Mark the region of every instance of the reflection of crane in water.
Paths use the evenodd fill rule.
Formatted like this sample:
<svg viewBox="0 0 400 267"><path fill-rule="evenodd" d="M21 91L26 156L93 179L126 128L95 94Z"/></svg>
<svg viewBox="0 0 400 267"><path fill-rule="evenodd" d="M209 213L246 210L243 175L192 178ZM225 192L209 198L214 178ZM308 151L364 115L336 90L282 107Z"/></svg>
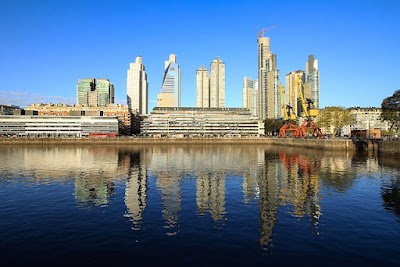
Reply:
<svg viewBox="0 0 400 267"><path fill-rule="evenodd" d="M285 203L292 203L295 209L292 216L300 218L306 215L310 216L312 222L314 227L317 227L321 213L319 201L320 182L318 172L320 168L321 164L320 160L313 158L309 158L296 153L290 155L283 151L279 151L279 157L282 166L286 169L285 177L282 188L280 198Z"/></svg>

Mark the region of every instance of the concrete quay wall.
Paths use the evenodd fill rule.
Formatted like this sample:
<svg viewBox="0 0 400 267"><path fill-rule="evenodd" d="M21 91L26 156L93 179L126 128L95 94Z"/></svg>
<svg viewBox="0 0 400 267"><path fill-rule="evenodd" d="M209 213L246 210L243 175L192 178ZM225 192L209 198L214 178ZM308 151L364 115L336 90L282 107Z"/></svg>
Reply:
<svg viewBox="0 0 400 267"><path fill-rule="evenodd" d="M378 144L378 151L383 154L390 154L400 156L400 140L393 140L383 141L381 140L377 142Z"/></svg>
<svg viewBox="0 0 400 267"><path fill-rule="evenodd" d="M212 144L234 144L238 145L245 144L276 145L307 148L326 149L345 150L354 151L356 149L351 140L347 139L298 139L286 138L282 139L274 138L127 138L121 137L123 138L35 138L31 139L27 138L4 138L0 139L0 145L15 145L19 144L24 145L143 145L166 144L191 144L195 145Z"/></svg>
<svg viewBox="0 0 400 267"><path fill-rule="evenodd" d="M155 145L159 144L166 145L176 144L197 145L226 144L244 145L246 144L271 145L277 145L281 146L320 149L348 151L356 151L358 147L355 141L350 139L318 139L268 138L138 138L123 137L119 138L31 138L0 138L0 145L87 145L119 145L123 146L130 145ZM373 142L367 141L363 141L369 143L364 147L368 150L376 150L380 153L387 154L400 155L400 140L385 141L381 140Z"/></svg>

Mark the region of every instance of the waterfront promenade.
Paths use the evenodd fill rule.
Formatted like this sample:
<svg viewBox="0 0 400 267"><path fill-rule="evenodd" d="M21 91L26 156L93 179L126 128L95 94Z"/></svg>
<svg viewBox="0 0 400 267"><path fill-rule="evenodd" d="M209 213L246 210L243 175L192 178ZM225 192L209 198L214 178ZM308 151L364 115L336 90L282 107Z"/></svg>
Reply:
<svg viewBox="0 0 400 267"><path fill-rule="evenodd" d="M375 151L387 154L393 154L400 155L400 140L391 141L377 140L372 141L362 140L333 138L331 139L305 139L283 138L144 138L122 137L116 138L0 138L0 145L156 145L181 144L200 145L219 144L242 145L250 144L269 145L275 145L291 147L296 147L316 149L322 149L348 151L365 150Z"/></svg>

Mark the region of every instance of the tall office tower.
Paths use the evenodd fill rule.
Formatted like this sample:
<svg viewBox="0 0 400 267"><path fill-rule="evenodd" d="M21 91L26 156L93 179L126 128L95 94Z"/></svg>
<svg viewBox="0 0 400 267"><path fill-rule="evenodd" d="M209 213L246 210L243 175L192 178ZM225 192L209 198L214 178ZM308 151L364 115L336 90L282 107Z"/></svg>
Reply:
<svg viewBox="0 0 400 267"><path fill-rule="evenodd" d="M204 108L208 108L210 107L209 94L209 88L210 90L209 83L209 77L208 70L203 66L201 66L196 72L196 106L199 107Z"/></svg>
<svg viewBox="0 0 400 267"><path fill-rule="evenodd" d="M244 77L243 87L242 96L242 107L250 109L251 113L254 114L255 106L255 91L256 81L248 77Z"/></svg>
<svg viewBox="0 0 400 267"><path fill-rule="evenodd" d="M276 54L272 54L270 51L270 41L268 37L264 37L264 30L259 32L257 41L258 43L258 79L257 102L257 109L256 115L262 120L269 118L274 118L276 119L280 117L280 113L279 84L279 70L277 69L276 58L277 60Z"/></svg>
<svg viewBox="0 0 400 267"><path fill-rule="evenodd" d="M320 97L320 90L319 77L318 60L314 59L313 55L309 55L308 57L308 61L306 63L306 72L305 81L309 90L310 97L309 98L313 101L314 105L315 108L319 109ZM308 99L308 93L307 91L306 96Z"/></svg>
<svg viewBox="0 0 400 267"><path fill-rule="evenodd" d="M280 101L279 82L279 71L276 66L277 64L277 58L276 54L271 54L271 57L266 60L267 79L266 90L266 112L267 118L272 119L277 119L281 117L281 105Z"/></svg>
<svg viewBox="0 0 400 267"><path fill-rule="evenodd" d="M221 108L225 106L225 65L219 57L218 57L211 63L210 72L210 107L215 108L213 107Z"/></svg>
<svg viewBox="0 0 400 267"><path fill-rule="evenodd" d="M267 110L266 106L267 106L266 94L267 88L266 89L267 83L267 70L266 61L271 58L270 45L270 41L268 37L263 36L264 32L263 31L258 34L258 40L257 38L258 46L258 75L257 106L257 115L261 121L267 118Z"/></svg>
<svg viewBox="0 0 400 267"><path fill-rule="evenodd" d="M304 88L301 84L301 81L304 81L304 77L305 75L304 71L300 70L296 70L298 71L293 71L286 75L286 85L285 96L287 104L291 106L293 108L293 112L298 116L302 115L301 114L300 90L304 97Z"/></svg>
<svg viewBox="0 0 400 267"><path fill-rule="evenodd" d="M161 91L157 96L157 107L180 107L181 103L181 97L180 69L177 60L176 55L170 54L168 61L165 61L165 69L164 74Z"/></svg>
<svg viewBox="0 0 400 267"><path fill-rule="evenodd" d="M143 65L141 56L137 56L134 63L130 63L130 67L127 71L127 104L133 113L142 114L148 114L148 87L147 76L144 65Z"/></svg>
<svg viewBox="0 0 400 267"><path fill-rule="evenodd" d="M108 79L104 79L100 78L98 79L91 78L87 79L82 79L78 80L77 89L77 104L80 105L99 106L103 106L114 103L114 86Z"/></svg>

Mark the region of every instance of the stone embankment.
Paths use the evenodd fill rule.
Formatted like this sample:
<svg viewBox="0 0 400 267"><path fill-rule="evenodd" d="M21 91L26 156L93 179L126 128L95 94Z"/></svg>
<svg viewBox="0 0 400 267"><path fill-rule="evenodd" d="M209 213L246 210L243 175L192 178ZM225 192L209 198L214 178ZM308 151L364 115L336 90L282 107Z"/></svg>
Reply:
<svg viewBox="0 0 400 267"><path fill-rule="evenodd" d="M244 144L267 145L278 145L282 146L332 150L355 151L364 146L359 146L359 140L345 139L318 139L268 138L140 138L121 137L117 138L31 138L0 138L0 145L88 145L131 145L184 144L200 145L209 144L231 144L240 145ZM370 143L370 141L363 141L367 144L363 147L367 150L376 150L379 152L387 154L396 154L400 155L400 140L394 141L386 141L381 140Z"/></svg>

